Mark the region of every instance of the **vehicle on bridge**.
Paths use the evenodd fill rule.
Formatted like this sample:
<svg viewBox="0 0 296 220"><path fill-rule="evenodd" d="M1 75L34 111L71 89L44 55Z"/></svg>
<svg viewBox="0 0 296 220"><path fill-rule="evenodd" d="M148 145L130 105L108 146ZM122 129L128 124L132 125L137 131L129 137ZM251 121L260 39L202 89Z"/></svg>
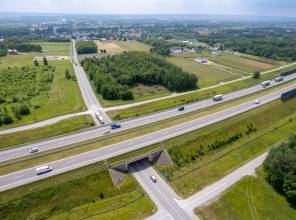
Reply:
<svg viewBox="0 0 296 220"><path fill-rule="evenodd" d="M217 95L213 97L213 101L217 102L223 100L223 95L221 94L219 95Z"/></svg>
<svg viewBox="0 0 296 220"><path fill-rule="evenodd" d="M52 171L53 170L51 166L47 165L45 166L41 166L43 167L36 168L36 173L37 175L41 175Z"/></svg>

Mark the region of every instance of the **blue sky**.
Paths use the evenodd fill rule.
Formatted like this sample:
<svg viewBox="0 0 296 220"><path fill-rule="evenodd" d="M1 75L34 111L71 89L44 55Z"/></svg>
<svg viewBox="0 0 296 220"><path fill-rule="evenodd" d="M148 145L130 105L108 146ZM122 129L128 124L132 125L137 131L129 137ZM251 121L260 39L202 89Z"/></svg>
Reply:
<svg viewBox="0 0 296 220"><path fill-rule="evenodd" d="M296 17L296 0L0 0L0 11L5 12L45 12L64 13L97 14L173 14L177 13L204 14L249 15L263 15Z"/></svg>

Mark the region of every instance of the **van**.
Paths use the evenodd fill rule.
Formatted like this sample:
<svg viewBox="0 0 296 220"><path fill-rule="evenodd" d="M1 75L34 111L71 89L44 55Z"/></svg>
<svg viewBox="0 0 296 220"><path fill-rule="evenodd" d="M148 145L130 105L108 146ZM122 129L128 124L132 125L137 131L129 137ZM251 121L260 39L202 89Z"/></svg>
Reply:
<svg viewBox="0 0 296 220"><path fill-rule="evenodd" d="M271 81L264 81L266 82L262 82L262 84L261 84L263 88L265 88L271 85Z"/></svg>
<svg viewBox="0 0 296 220"><path fill-rule="evenodd" d="M223 95L221 94L219 95L217 95L213 97L213 101L215 101L215 102L223 100Z"/></svg>
<svg viewBox="0 0 296 220"><path fill-rule="evenodd" d="M36 169L36 173L37 175L41 175L52 171L52 167L48 165L44 166L41 167L37 168Z"/></svg>

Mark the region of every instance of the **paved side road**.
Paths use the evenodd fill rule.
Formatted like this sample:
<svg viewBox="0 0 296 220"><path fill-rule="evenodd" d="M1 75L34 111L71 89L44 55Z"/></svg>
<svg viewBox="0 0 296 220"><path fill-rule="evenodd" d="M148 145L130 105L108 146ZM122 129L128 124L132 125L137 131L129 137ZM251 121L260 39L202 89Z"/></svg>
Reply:
<svg viewBox="0 0 296 220"><path fill-rule="evenodd" d="M144 101L130 104L122 105L118 106L110 107L104 109L106 112L116 110L120 110L141 105L146 104L157 101L164 100L169 98L176 97L192 93L196 92L196 90L194 91L192 91L180 93L174 93L171 95L154 99ZM243 77L230 81L215 85L204 88L197 90L200 91L207 90L219 87L223 85L225 85L240 81L247 79L252 78L252 76L246 76L244 77ZM271 72L283 69L287 67L292 66L296 64L296 62L289 64L278 68L263 72L260 74L267 74Z"/></svg>
<svg viewBox="0 0 296 220"><path fill-rule="evenodd" d="M18 132L26 130L29 130L38 128L54 124L66 119L68 119L79 116L85 115L89 115L94 114L90 111L84 111L86 112L81 112L72 114L64 115L53 118L35 123L33 124L25 125L25 126L8 129L4 130L0 130L0 135L3 135Z"/></svg>
<svg viewBox="0 0 296 220"><path fill-rule="evenodd" d="M185 123L181 124L149 134L126 141L95 150L70 157L48 163L53 167L53 172L46 174L47 175L36 176L35 168L31 168L8 174L9 175L0 176L0 191L2 191L51 176L81 167L126 153L172 138L198 129L207 126L234 116L258 107L253 101L253 100L242 104L207 116ZM277 92L267 95L261 98L261 105L268 103L280 98L283 91L277 91Z"/></svg>
<svg viewBox="0 0 296 220"><path fill-rule="evenodd" d="M75 46L75 42L76 41L72 40L72 45L73 61L73 65L77 78L80 89L84 100L87 107L89 111L95 112L98 111L103 115L106 122L111 122L110 118L108 116L103 109L103 108L100 103L99 103L95 94L88 79L84 70L81 66L78 57L77 51ZM99 126L99 123L95 117L94 118L94 119Z"/></svg>
<svg viewBox="0 0 296 220"><path fill-rule="evenodd" d="M175 193L173 193L171 189L167 186L151 167L148 161L143 160L138 162L134 163L130 166L132 175L137 179L140 184L158 208L158 212L153 216L149 218L151 220L166 219L185 220L189 220L193 218L187 214L179 205L176 200ZM152 182L150 178L152 176L158 176L156 183Z"/></svg>

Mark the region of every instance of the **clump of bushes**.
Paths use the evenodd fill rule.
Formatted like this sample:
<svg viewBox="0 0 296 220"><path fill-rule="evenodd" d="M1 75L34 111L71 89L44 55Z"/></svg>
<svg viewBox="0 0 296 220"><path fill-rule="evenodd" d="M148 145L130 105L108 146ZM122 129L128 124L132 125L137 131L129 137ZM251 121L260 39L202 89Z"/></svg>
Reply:
<svg viewBox="0 0 296 220"><path fill-rule="evenodd" d="M129 88L129 87L140 83L148 85L161 85L174 92L175 91L179 92L182 91L191 90L197 88L197 78L195 75L185 72L180 68L168 62L164 59L144 52L125 52L125 53L111 57L107 57L99 59L93 58L86 59L82 61L82 65L89 76L95 87L97 92L103 96L103 98L112 100L119 99L126 100L133 99L133 95Z"/></svg>
<svg viewBox="0 0 296 220"><path fill-rule="evenodd" d="M264 163L264 168L267 174L267 179L270 184L278 191L282 193L290 202L296 205L296 135L293 135L288 141L281 144L277 147L273 148L269 153Z"/></svg>

